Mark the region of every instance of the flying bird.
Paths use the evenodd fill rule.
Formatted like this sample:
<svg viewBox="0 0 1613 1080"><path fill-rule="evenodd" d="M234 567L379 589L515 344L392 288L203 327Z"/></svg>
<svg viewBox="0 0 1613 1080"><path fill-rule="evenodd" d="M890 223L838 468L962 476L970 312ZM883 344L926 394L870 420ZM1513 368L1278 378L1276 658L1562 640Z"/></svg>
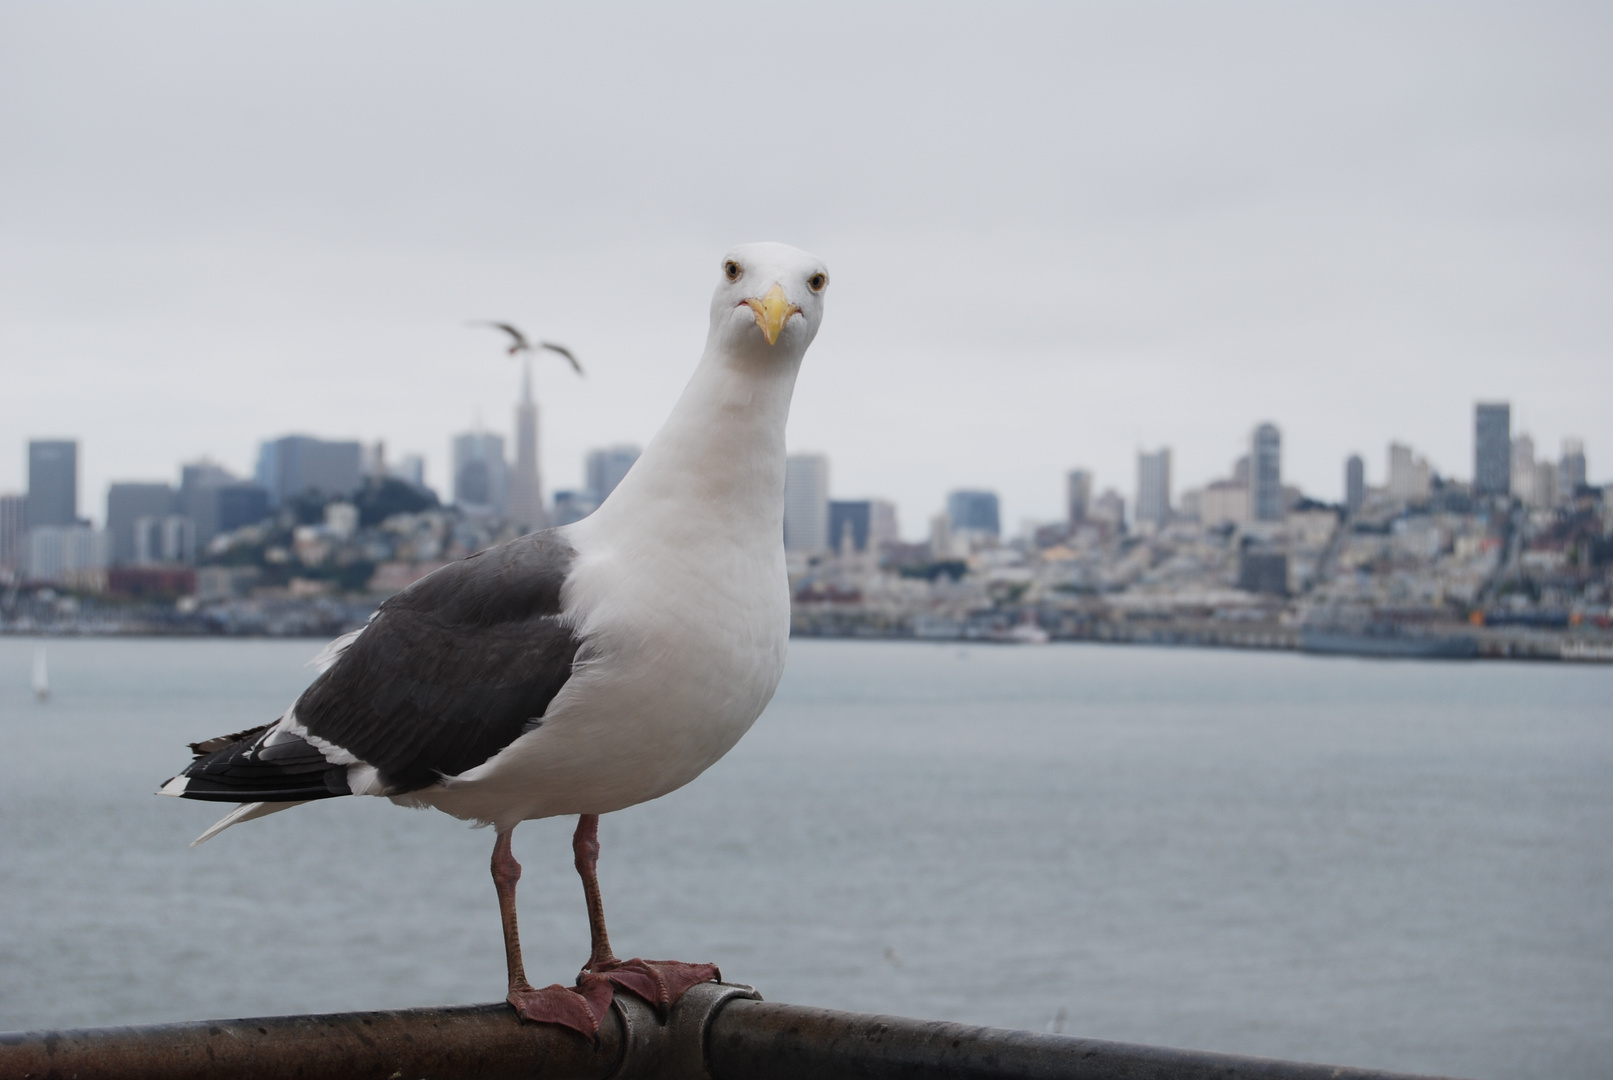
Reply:
<svg viewBox="0 0 1613 1080"><path fill-rule="evenodd" d="M469 325L492 327L503 331L512 338L506 352L513 357L522 353L534 353L540 349L554 352L565 358L579 376L583 375L583 371L576 357L565 347L551 342L541 341L534 346L519 329L508 323L492 321L473 321Z"/></svg>
<svg viewBox="0 0 1613 1080"><path fill-rule="evenodd" d="M195 840L198 844L232 825L318 799L354 795L383 797L404 806L433 807L496 830L491 867L507 947L508 1000L522 1017L594 1033L617 987L666 1010L688 987L718 976L714 965L616 958L609 943L597 877L598 816L659 797L690 782L732 748L768 704L783 671L789 630L789 596L782 538L786 419L800 363L820 324L828 275L820 259L787 245L769 243L738 246L722 260L704 353L665 423L624 479L593 514L575 523L510 540L438 570L386 601L367 625L330 643L317 661L321 672L284 715L262 727L192 744L193 762L161 788L163 794L241 804ZM574 987L533 987L524 975L514 901L521 868L511 852L511 834L520 821L578 814L573 849L590 923L591 951Z"/></svg>

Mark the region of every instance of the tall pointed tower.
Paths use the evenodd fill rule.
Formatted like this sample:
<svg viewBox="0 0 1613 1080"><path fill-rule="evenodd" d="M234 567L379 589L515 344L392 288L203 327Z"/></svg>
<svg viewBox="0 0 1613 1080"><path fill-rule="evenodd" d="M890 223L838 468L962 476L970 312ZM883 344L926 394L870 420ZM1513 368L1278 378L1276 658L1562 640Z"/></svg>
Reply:
<svg viewBox="0 0 1613 1080"><path fill-rule="evenodd" d="M524 532L546 528L547 520L543 505L537 447L538 411L532 396L530 358L523 355L522 398L515 411L515 465L510 481L508 508L510 519Z"/></svg>

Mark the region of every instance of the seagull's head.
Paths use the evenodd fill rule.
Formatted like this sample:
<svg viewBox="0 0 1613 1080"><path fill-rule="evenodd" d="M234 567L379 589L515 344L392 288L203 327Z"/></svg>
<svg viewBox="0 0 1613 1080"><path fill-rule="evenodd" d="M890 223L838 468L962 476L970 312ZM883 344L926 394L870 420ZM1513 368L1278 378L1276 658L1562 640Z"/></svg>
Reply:
<svg viewBox="0 0 1613 1080"><path fill-rule="evenodd" d="M733 248L723 257L711 311L713 340L735 354L798 359L813 339L820 325L828 276L822 260L804 251L781 243L754 243Z"/></svg>

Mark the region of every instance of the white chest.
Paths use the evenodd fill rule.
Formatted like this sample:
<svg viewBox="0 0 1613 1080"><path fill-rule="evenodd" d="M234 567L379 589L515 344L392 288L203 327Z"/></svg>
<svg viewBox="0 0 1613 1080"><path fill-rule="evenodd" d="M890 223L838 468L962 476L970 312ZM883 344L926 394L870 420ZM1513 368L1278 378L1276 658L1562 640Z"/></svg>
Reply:
<svg viewBox="0 0 1613 1080"><path fill-rule="evenodd" d="M485 764L420 799L458 816L511 824L524 819L576 813L606 813L655 798L687 784L731 749L768 705L783 670L788 639L789 601L781 547L734 545L707 551L703 560L671 555L678 547L632 554L596 551L578 559L566 596L585 642L574 675L551 704L541 724Z"/></svg>

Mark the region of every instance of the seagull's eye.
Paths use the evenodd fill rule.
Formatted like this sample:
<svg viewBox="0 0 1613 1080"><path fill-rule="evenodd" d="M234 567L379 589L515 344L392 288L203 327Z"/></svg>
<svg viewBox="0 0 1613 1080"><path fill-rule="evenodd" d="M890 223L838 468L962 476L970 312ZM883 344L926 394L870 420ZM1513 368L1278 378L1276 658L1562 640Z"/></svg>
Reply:
<svg viewBox="0 0 1613 1080"><path fill-rule="evenodd" d="M732 260L729 260L724 263L724 271L728 280L735 281L740 277L742 272L738 263Z"/></svg>
<svg viewBox="0 0 1613 1080"><path fill-rule="evenodd" d="M808 279L807 283L810 289L815 293L820 292L826 287L828 279L824 273L820 272L813 275Z"/></svg>

